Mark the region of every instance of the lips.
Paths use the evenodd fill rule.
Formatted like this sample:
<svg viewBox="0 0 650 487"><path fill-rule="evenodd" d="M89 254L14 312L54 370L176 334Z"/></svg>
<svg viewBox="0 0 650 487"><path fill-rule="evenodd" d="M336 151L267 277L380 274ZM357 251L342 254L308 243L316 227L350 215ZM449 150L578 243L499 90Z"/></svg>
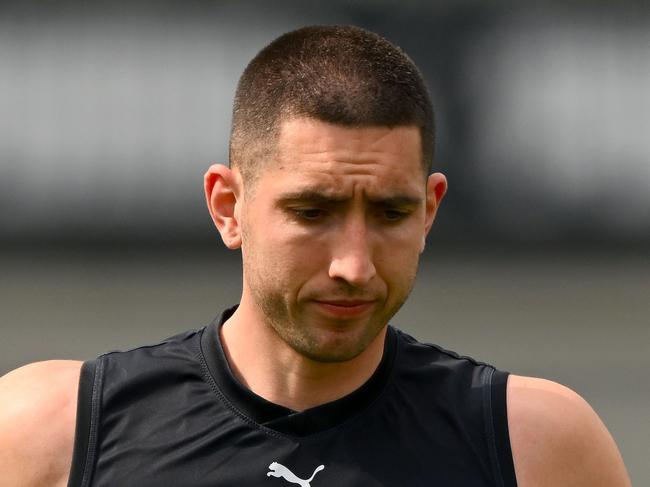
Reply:
<svg viewBox="0 0 650 487"><path fill-rule="evenodd" d="M339 318L353 318L364 314L374 305L374 301L370 300L315 300L314 302L319 309L326 314Z"/></svg>

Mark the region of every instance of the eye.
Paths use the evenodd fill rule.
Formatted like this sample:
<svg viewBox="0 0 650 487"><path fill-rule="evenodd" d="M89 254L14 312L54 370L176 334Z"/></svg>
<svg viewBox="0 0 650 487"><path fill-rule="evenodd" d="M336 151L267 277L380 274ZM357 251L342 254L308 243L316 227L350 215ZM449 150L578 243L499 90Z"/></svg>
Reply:
<svg viewBox="0 0 650 487"><path fill-rule="evenodd" d="M295 215L300 219L312 221L320 219L325 215L325 210L318 208L293 208L292 210Z"/></svg>
<svg viewBox="0 0 650 487"><path fill-rule="evenodd" d="M385 209L382 214L384 219L392 222L396 222L401 220L407 217L409 213L405 211L401 210L389 209Z"/></svg>

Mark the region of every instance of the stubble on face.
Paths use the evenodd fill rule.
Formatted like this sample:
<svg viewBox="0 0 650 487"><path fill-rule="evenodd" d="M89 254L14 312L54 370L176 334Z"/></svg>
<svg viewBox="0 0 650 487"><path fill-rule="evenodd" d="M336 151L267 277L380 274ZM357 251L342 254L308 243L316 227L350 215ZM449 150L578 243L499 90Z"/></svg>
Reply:
<svg viewBox="0 0 650 487"><path fill-rule="evenodd" d="M248 228L246 222L242 226L242 239L244 243L242 250L244 284L249 290L255 304L260 311L265 325L276 334L287 345L297 353L315 362L324 363L338 363L352 360L364 352L377 337L405 302L410 294L415 281L419 259L419 255L411 262L403 262L402 280L390 289L374 292L372 297L377 297L376 309L363 326L357 326L351 336L349 330L351 323L340 321L340 339L330 337L334 333L325 331L313 323L314 318L306 309L310 300L326 295L352 299L368 296L368 290L358 289L342 281L329 286L325 289L311 289L299 297L288 288L283 277L283 272L290 263L283 263L283 258L274 259L257 251L261 248L253 235L264 236ZM330 321L329 328L337 325ZM329 335L325 340L323 334Z"/></svg>
<svg viewBox="0 0 650 487"><path fill-rule="evenodd" d="M419 246L413 244L411 237L405 238L392 231L388 241L397 244L394 248L384 244L375 264L386 272L362 287L354 286L344 280L327 278L327 261L319 262L319 248L312 245L318 234L308 234L313 237L296 244L295 226L284 226L283 219L273 212L273 182L283 181L289 183L303 170L293 162L320 156L318 151L314 157L312 146L308 145L303 157L299 140L297 145L284 145L283 154L288 152L287 167L267 167L268 171L255 181L255 191L246 191L241 217L242 251L245 293L257 310L257 317L287 345L297 353L311 360L324 363L349 361L361 354L378 336L406 300L414 284L419 258ZM365 146L361 148L370 157L386 155L381 150L387 150L391 168L388 176L381 176L382 172L371 172L371 176L376 178L378 188L385 184L395 184L395 180L406 177L399 164L402 155L412 162L411 178L420 178L419 153L419 134L415 131L415 138L388 140L379 148ZM315 311L314 302L320 299L374 299L371 311L359 318L338 320ZM334 151L340 142L346 148L357 141L356 136L361 134L363 142L378 140L382 144L384 133L373 134L373 139L364 138L368 133L358 129L342 129L324 125L324 133L334 139ZM412 152L393 155L396 147L402 147L400 141L412 148ZM407 234L413 235L413 225L407 223ZM322 143L317 131L314 143ZM323 152L326 156L331 146L327 146ZM343 153L346 158L354 150ZM381 171L383 166L379 163L375 166ZM341 130L346 131L341 138Z"/></svg>

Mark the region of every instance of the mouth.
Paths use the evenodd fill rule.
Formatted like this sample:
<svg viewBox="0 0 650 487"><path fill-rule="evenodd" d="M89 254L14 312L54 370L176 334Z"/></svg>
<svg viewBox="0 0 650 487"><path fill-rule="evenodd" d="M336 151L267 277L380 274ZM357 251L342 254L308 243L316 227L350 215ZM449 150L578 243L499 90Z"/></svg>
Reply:
<svg viewBox="0 0 650 487"><path fill-rule="evenodd" d="M370 310L376 301L368 300L315 300L314 303L322 313L341 319L342 318L353 318L361 316Z"/></svg>

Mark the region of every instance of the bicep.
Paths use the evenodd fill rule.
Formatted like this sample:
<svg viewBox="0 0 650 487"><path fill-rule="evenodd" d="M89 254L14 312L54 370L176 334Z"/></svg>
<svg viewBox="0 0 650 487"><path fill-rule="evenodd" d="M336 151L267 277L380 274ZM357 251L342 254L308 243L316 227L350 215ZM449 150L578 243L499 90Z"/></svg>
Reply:
<svg viewBox="0 0 650 487"><path fill-rule="evenodd" d="M3 487L39 485L66 486L71 461L76 415L76 397L81 363L69 361L53 361L31 364L16 370L0 378L0 469Z"/></svg>
<svg viewBox="0 0 650 487"><path fill-rule="evenodd" d="M616 444L603 423L586 401L568 388L546 380L511 376L508 387L508 420L513 457L519 487L573 486L580 487L619 487L629 486L630 482Z"/></svg>

